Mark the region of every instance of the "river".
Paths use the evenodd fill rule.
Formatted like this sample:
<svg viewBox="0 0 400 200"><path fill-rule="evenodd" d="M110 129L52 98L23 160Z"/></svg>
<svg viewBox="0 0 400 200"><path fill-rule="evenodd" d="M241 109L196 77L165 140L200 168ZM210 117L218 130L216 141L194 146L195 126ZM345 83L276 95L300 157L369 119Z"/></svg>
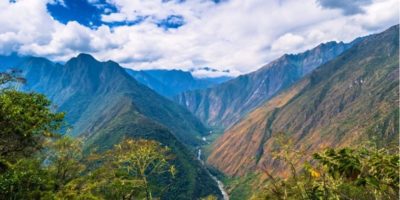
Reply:
<svg viewBox="0 0 400 200"><path fill-rule="evenodd" d="M229 196L224 187L223 183L215 176L211 173L210 173L208 169L205 165L204 161L201 158L201 156L202 152L200 148L198 150L197 159L200 161L207 171L207 172L217 184L219 189L221 192L223 196L223 200L229 200Z"/></svg>

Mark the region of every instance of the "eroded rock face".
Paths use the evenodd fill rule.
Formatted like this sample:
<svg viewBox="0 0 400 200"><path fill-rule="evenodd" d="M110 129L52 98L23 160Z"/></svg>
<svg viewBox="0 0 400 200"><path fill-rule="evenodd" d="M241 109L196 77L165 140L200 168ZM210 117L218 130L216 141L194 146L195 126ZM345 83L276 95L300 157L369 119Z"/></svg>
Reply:
<svg viewBox="0 0 400 200"><path fill-rule="evenodd" d="M383 144L398 142L398 124L399 68L399 27L395 26L383 33L369 36L330 62L323 65L294 85L265 103L250 113L238 123L224 133L222 137L215 142L214 149L208 159L209 163L229 175L243 175L256 169L264 168L275 174L285 175L287 170L272 158L273 146L275 135L280 132L286 133L293 142L295 147L306 151L307 155L327 147L337 147L358 144L363 140L367 140L372 136L377 138Z"/></svg>
<svg viewBox="0 0 400 200"><path fill-rule="evenodd" d="M300 54L292 55L285 55L252 73L240 76L234 79L208 89L185 92L175 97L175 100L187 108L204 122L211 126L222 128L227 128L231 126L246 114L276 94L283 89L287 88L319 66L331 60L353 45L353 43L348 44L332 42L322 44L313 49Z"/></svg>

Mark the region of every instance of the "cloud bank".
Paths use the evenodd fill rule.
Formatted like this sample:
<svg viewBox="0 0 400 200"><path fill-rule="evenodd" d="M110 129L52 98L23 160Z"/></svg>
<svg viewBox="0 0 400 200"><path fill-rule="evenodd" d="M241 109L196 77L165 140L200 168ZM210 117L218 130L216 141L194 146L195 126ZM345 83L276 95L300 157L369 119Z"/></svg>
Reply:
<svg viewBox="0 0 400 200"><path fill-rule="evenodd" d="M197 0L184 1L178 0L86 0L102 12L98 17L101 23L97 26L84 25L72 20L61 24L48 10L48 4L57 4L68 7L68 0L18 0L14 2L2 0L0 6L0 54L6 55L12 52L28 55L43 56L55 61L65 61L81 52L89 53L101 60L115 60L125 67L136 69L169 69L173 68L187 70L198 67L208 66L221 70L229 69L233 75L251 72L285 53L296 53L313 47L320 43L334 40L339 41L350 41L356 37L378 32L398 23L399 17L398 0L359 0L351 1L311 0L304 1L292 0L227 0L223 1Z"/></svg>

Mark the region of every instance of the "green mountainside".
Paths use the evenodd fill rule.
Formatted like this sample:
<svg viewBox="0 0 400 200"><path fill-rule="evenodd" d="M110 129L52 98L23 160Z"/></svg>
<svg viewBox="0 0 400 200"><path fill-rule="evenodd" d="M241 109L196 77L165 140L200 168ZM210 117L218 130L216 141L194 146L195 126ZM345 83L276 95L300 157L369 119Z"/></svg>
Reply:
<svg viewBox="0 0 400 200"><path fill-rule="evenodd" d="M173 162L177 169L176 181L163 193L163 199L195 199L212 194L219 196L221 195L216 183L197 159L192 152L192 148L200 143L201 135L207 131L202 124L188 111L171 101L164 98L143 85L138 83L131 77L116 63L111 61L105 62L99 62L89 55L81 53L79 56L68 61L65 65L55 64L43 58L30 57L25 59L18 65L27 80L27 84L23 86L22 90L43 93L52 100L56 110L66 112L66 122L71 125L72 129L69 134L84 138L86 152L92 149L105 150L111 148L125 138L141 138L155 140L171 148L172 153L176 156Z"/></svg>
<svg viewBox="0 0 400 200"><path fill-rule="evenodd" d="M19 65L27 79L27 83L24 87L24 90L30 90L42 93L49 97L59 110L69 113L66 117L67 121L74 127L71 134L76 136L81 134L90 135L96 132L104 124L111 120L117 115L124 111L125 104L121 104L122 100L133 107L135 111L169 128L176 136L180 140L189 145L197 145L202 134L206 132L205 127L192 114L173 102L162 97L146 87L140 84L131 77L116 63L111 61L105 62L99 62L89 55L85 54L80 54L79 56L70 60L63 66L59 64L55 64L45 59L32 57L26 59Z"/></svg>

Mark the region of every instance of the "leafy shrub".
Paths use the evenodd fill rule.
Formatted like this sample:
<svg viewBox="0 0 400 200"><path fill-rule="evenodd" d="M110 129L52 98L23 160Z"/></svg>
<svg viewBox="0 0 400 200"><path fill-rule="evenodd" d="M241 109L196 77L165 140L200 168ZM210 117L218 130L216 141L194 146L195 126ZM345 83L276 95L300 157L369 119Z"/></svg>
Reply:
<svg viewBox="0 0 400 200"><path fill-rule="evenodd" d="M287 152L296 152L289 146L290 142L286 142L278 151L280 156L279 158L287 163L292 170L291 176L287 178L283 178L273 177L268 171L264 171L270 178L267 184L263 190L253 196L252 199L361 199L365 200L372 199L399 199L399 171L400 163L397 148L393 149L385 147L379 148L373 145L362 145L357 147L351 148L350 147L337 149L329 148L321 152L314 154L311 163L305 163L303 167L297 173L293 163L293 156ZM303 157L297 153L296 157Z"/></svg>

